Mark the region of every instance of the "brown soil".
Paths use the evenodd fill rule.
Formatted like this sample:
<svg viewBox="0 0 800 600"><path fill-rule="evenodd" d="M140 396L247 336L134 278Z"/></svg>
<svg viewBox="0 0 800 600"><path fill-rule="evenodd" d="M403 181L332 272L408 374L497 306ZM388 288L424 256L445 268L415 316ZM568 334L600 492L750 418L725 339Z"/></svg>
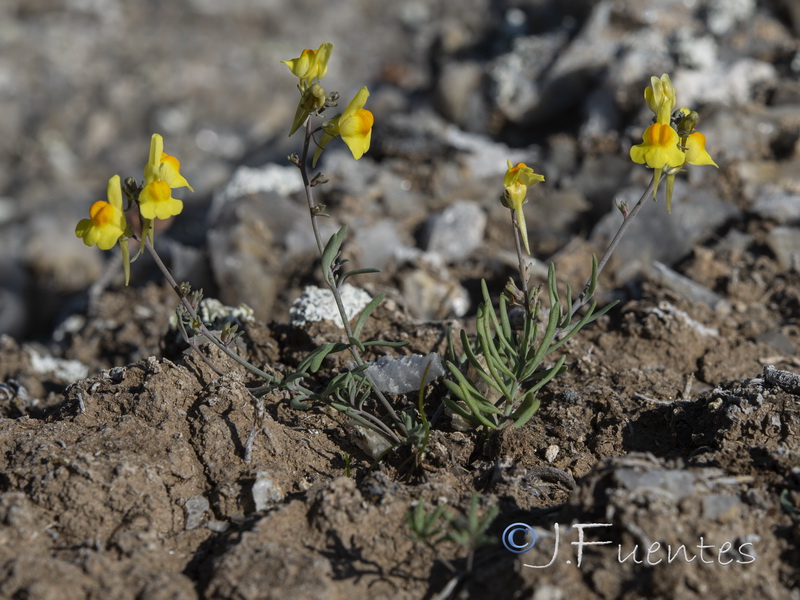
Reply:
<svg viewBox="0 0 800 600"><path fill-rule="evenodd" d="M98 373L71 385L34 369L30 350L7 337L0 339L0 412L0 598L115 598L394 598L486 597L503 598L790 598L798 584L800 516L800 377L796 376L800 282L757 251L737 257L700 247L680 270L725 298L731 308L712 310L645 279L639 299L624 303L567 344L569 370L542 392L542 408L526 427L481 436L436 424L423 463L414 467L402 450L376 466L353 443L352 433L339 413L319 407L303 412L290 408L287 397L271 397L248 464L243 455L256 414L245 387L257 382L214 354L228 374L218 378L193 354L183 354L166 321L174 301L161 287L106 292L83 327L69 337L65 356L91 365ZM496 540L477 549L470 566L467 551L451 542L429 547L411 540L405 516L414 501L450 505L453 512L465 511L474 492L483 508L500 509L489 530ZM328 330L294 331L289 326L248 325L241 350L253 360L279 370L291 368ZM447 323L414 323L389 302L371 325L380 335L412 342L406 352L443 351ZM499 541L504 529L515 522L534 526L538 539L530 553L513 554ZM436 383L426 393L426 409L433 414L445 389ZM585 530L586 540L608 544L578 546L581 524L604 524ZM256 507L253 487L270 490ZM337 368L333 360L320 375L320 382Z"/></svg>

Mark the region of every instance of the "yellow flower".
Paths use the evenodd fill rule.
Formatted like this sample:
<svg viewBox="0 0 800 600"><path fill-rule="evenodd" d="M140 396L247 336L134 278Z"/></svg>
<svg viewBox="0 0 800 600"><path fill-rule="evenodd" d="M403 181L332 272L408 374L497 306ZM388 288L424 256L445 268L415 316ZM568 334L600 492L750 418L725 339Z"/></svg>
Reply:
<svg viewBox="0 0 800 600"><path fill-rule="evenodd" d="M108 201L97 201L90 208L90 218L80 220L75 229L76 236L82 238L87 246L97 245L101 250L108 250L118 243L122 254L125 282L128 286L130 271L130 255L127 237L132 235L122 207L122 193L119 175L115 175L109 179L107 190Z"/></svg>
<svg viewBox="0 0 800 600"><path fill-rule="evenodd" d="M152 135L148 162L145 168L145 177L144 186L139 196L139 208L142 217L147 220L151 220L155 218L166 219L178 214L183 210L183 201L171 197L172 188L188 187L192 191L194 191L187 181L180 173L180 164L178 159L163 152L163 137L157 133ZM149 234L149 227L146 223L144 228Z"/></svg>
<svg viewBox="0 0 800 600"><path fill-rule="evenodd" d="M155 133L151 138L151 142L148 162L145 168L145 185L157 180L165 181L172 188L186 187L193 192L193 188L189 185L188 181L180 174L180 163L176 157L166 154L163 150L164 145L163 138L160 134Z"/></svg>
<svg viewBox="0 0 800 600"><path fill-rule="evenodd" d="M662 74L661 78L651 77L651 86L645 89L644 95L646 103L650 109L657 117L657 122L664 124L669 124L672 112L676 104L676 93L668 74Z"/></svg>
<svg viewBox="0 0 800 600"><path fill-rule="evenodd" d="M672 124L674 108L676 104L676 93L668 75L664 74L659 78L651 77L651 86L645 89L644 95L647 105L656 115L656 121L645 130L642 143L631 147L630 156L633 161L654 169L653 196L655 201L662 173L667 173L666 198L667 211L671 213L671 202L675 176L686 163L697 165L710 165L717 166L705 149L705 137L700 133L693 130L698 118L697 113L686 108L681 108L675 116L675 128Z"/></svg>
<svg viewBox="0 0 800 600"><path fill-rule="evenodd" d="M180 213L183 208L183 201L171 197L171 189L167 182L160 180L156 180L145 186L142 190L139 196L140 213L144 219L152 220L156 218L161 219L167 219Z"/></svg>
<svg viewBox="0 0 800 600"><path fill-rule="evenodd" d="M317 50L305 49L298 58L281 61L282 63L287 65L291 72L300 79L302 91L312 84L313 79L321 80L327 72L327 64L331 56L333 45L332 43L323 43Z"/></svg>
<svg viewBox="0 0 800 600"><path fill-rule="evenodd" d="M129 234L129 227L122 208L122 195L119 175L115 175L109 180L107 193L108 201L97 201L90 208L90 218L80 220L75 229L76 236L82 238L87 246L97 245L101 250L110 250L124 236Z"/></svg>
<svg viewBox="0 0 800 600"><path fill-rule="evenodd" d="M527 200L527 188L535 184L544 181L544 176L535 173L533 169L522 163L512 166L510 159L507 163L507 171L504 177L504 193L502 197L502 204L514 211L518 230L527 253L530 254L524 213L522 206Z"/></svg>
<svg viewBox="0 0 800 600"><path fill-rule="evenodd" d="M323 125L324 132L313 157L312 166L316 165L317 160L325 147L335 136L340 136L348 147L356 160L360 159L370 146L372 129L374 122L374 116L370 111L363 108L369 95L367 87L363 86L350 102L342 113Z"/></svg>
<svg viewBox="0 0 800 600"><path fill-rule="evenodd" d="M695 165L712 165L718 168L718 166L713 160L705 148L706 138L702 133L695 131L687 137L685 142L686 152L685 156L687 163Z"/></svg>
<svg viewBox="0 0 800 600"><path fill-rule="evenodd" d="M685 160L684 152L679 148L679 137L677 132L668 124L654 123L645 130L642 143L634 146L630 149L630 156L633 161L639 164L647 164L648 167L661 170L666 166L673 167L681 166Z"/></svg>
<svg viewBox="0 0 800 600"><path fill-rule="evenodd" d="M664 169L672 169L681 167L685 161L685 155L679 146L680 139L677 132L668 124L663 124L658 122L648 126L643 135L643 143L630 148L630 157L635 163L644 164L654 169L653 197L655 201L659 183ZM671 201L672 181L671 178L668 182L667 199L667 211L671 212Z"/></svg>

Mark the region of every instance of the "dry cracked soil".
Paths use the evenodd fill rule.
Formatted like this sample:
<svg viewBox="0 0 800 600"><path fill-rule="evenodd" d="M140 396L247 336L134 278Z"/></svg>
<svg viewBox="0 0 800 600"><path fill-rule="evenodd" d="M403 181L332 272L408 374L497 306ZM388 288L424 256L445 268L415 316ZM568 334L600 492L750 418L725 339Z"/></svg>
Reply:
<svg viewBox="0 0 800 600"><path fill-rule="evenodd" d="M731 255L700 248L683 270L724 295L725 310L689 302L660 284L644 281L640 298L623 303L567 344L568 371L542 392L542 407L526 427L502 429L485 437L436 424L423 461L412 462L401 450L376 465L353 442L353 432L334 410L294 411L283 396L269 397L247 463L244 448L256 417L246 387L255 383L232 363L220 378L194 355L182 352L168 323L172 291L153 284L136 290L108 291L85 326L72 335L66 355L92 365L98 373L65 387L56 371L44 376L36 364L36 349L3 336L0 347L4 418L0 420L0 566L0 596L7 598L437 598L441 597L624 598L789 598L797 583L800 476L797 469L800 379L794 355L784 354L787 343L796 344L800 288L796 274L785 275L769 258L751 253L737 257L735 282L719 274L732 272ZM446 504L453 514L465 513L475 493L482 512L499 509L487 532L494 538L471 553L453 542L427 545L412 540L405 516L414 503ZM337 335L335 328L319 325L312 334L284 324L248 324L239 349L253 361L287 369L318 339ZM391 303L377 311L372 327L410 342L405 353L444 352L449 322L417 323ZM532 527L538 541L528 553L512 554L501 542L505 529L512 524ZM425 393L425 410L433 414L445 389L435 381ZM125 348L148 355L126 363ZM321 381L338 369L333 364L318 374Z"/></svg>

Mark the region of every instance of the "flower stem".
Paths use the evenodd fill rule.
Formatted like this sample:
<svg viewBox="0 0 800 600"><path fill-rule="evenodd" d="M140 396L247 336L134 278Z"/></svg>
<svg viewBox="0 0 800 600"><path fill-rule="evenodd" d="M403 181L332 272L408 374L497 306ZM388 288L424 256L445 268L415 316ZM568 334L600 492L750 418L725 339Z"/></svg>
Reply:
<svg viewBox="0 0 800 600"><path fill-rule="evenodd" d="M527 269L525 265L522 249L521 234L520 235L516 212L512 207L510 210L513 230L518 261L518 266L522 292L523 292L526 304L529 300L529 286Z"/></svg>
<svg viewBox="0 0 800 600"><path fill-rule="evenodd" d="M622 223L619 229L609 244L597 266L596 278L598 278L608 262L631 223L641 209L644 205L646 200L653 190L655 178L653 177L643 194L631 211L624 214ZM587 281L580 296L576 300L573 304L570 319L571 320L581 307L588 303L593 295L589 293L596 281L592 282L592 276Z"/></svg>
<svg viewBox="0 0 800 600"><path fill-rule="evenodd" d="M254 374L262 378L271 384L277 384L278 382L273 376L253 365L241 357L218 339L206 326L199 317L195 309L181 289L169 270L163 262L146 235L143 241L146 248L154 260L157 266L173 290L178 296L183 307L189 314L200 333L229 357ZM213 368L218 374L222 374L218 369Z"/></svg>
<svg viewBox="0 0 800 600"><path fill-rule="evenodd" d="M314 235L320 256L324 253L324 246L318 224L318 207L313 196L313 189L307 171L308 155L310 143L313 138L311 127L311 119L306 120L306 128L302 154L297 164L302 177ZM349 324L349 320L332 269L327 269L328 272L323 272L323 278L333 295L348 341L353 339L352 329ZM383 407L400 429L404 435L408 433L402 421L384 394L375 386L374 382L368 373L364 371L364 375L369 382L378 399ZM357 366L362 367L365 363L358 349L354 345L350 345L349 350ZM400 443L399 439L393 434L390 440L394 443Z"/></svg>

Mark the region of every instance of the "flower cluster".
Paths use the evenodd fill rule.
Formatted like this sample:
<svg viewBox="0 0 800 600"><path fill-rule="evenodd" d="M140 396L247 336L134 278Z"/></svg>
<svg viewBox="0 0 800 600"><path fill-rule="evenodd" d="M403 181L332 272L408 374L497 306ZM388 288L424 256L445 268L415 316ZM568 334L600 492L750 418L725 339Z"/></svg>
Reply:
<svg viewBox="0 0 800 600"><path fill-rule="evenodd" d="M301 95L289 135L293 135L304 124L313 113L320 114L324 109L335 105L335 99L338 95L328 96L320 81L327 72L327 65L332 52L333 44L323 42L317 50L305 49L298 58L282 61L299 80L298 87ZM374 116L369 110L363 109L370 93L364 85L355 95L343 112L322 124L322 137L318 143L312 162L314 166L327 144L336 137L341 137L357 161L370 147Z"/></svg>
<svg viewBox="0 0 800 600"><path fill-rule="evenodd" d="M152 242L154 219L167 219L180 213L184 207L182 201L172 197L172 189L186 187L194 191L187 181L180 173L180 164L177 158L163 152L164 143L161 134L153 134L151 140L149 158L144 171L144 181L140 186L126 184L124 191L129 201L128 207L123 207L123 188L118 174L109 179L107 193L108 201L96 201L89 210L90 218L80 220L75 229L76 236L82 239L87 246L97 245L101 250L109 250L119 243L123 258L126 286L129 280L130 258L128 246L128 238L136 239L125 213L136 205L142 225L141 240L149 236Z"/></svg>
<svg viewBox="0 0 800 600"><path fill-rule="evenodd" d="M514 211L515 221L524 246L527 253L530 254L529 244L527 234L527 229L522 205L527 202L527 191L529 187L545 180L544 176L535 173L533 169L522 163L512 166L510 159L507 163L507 171L504 177L504 192L501 199L503 205Z"/></svg>
<svg viewBox="0 0 800 600"><path fill-rule="evenodd" d="M705 148L706 137L694 129L698 118L697 113L686 108L674 111L677 102L675 90L667 74L663 74L660 78L651 77L651 86L644 91L646 104L655 115L655 122L644 131L642 143L634 146L630 149L630 159L639 164L645 164L654 170L654 200L662 174L667 174L666 204L669 213L671 210L672 193L675 175L687 164L717 166Z"/></svg>

